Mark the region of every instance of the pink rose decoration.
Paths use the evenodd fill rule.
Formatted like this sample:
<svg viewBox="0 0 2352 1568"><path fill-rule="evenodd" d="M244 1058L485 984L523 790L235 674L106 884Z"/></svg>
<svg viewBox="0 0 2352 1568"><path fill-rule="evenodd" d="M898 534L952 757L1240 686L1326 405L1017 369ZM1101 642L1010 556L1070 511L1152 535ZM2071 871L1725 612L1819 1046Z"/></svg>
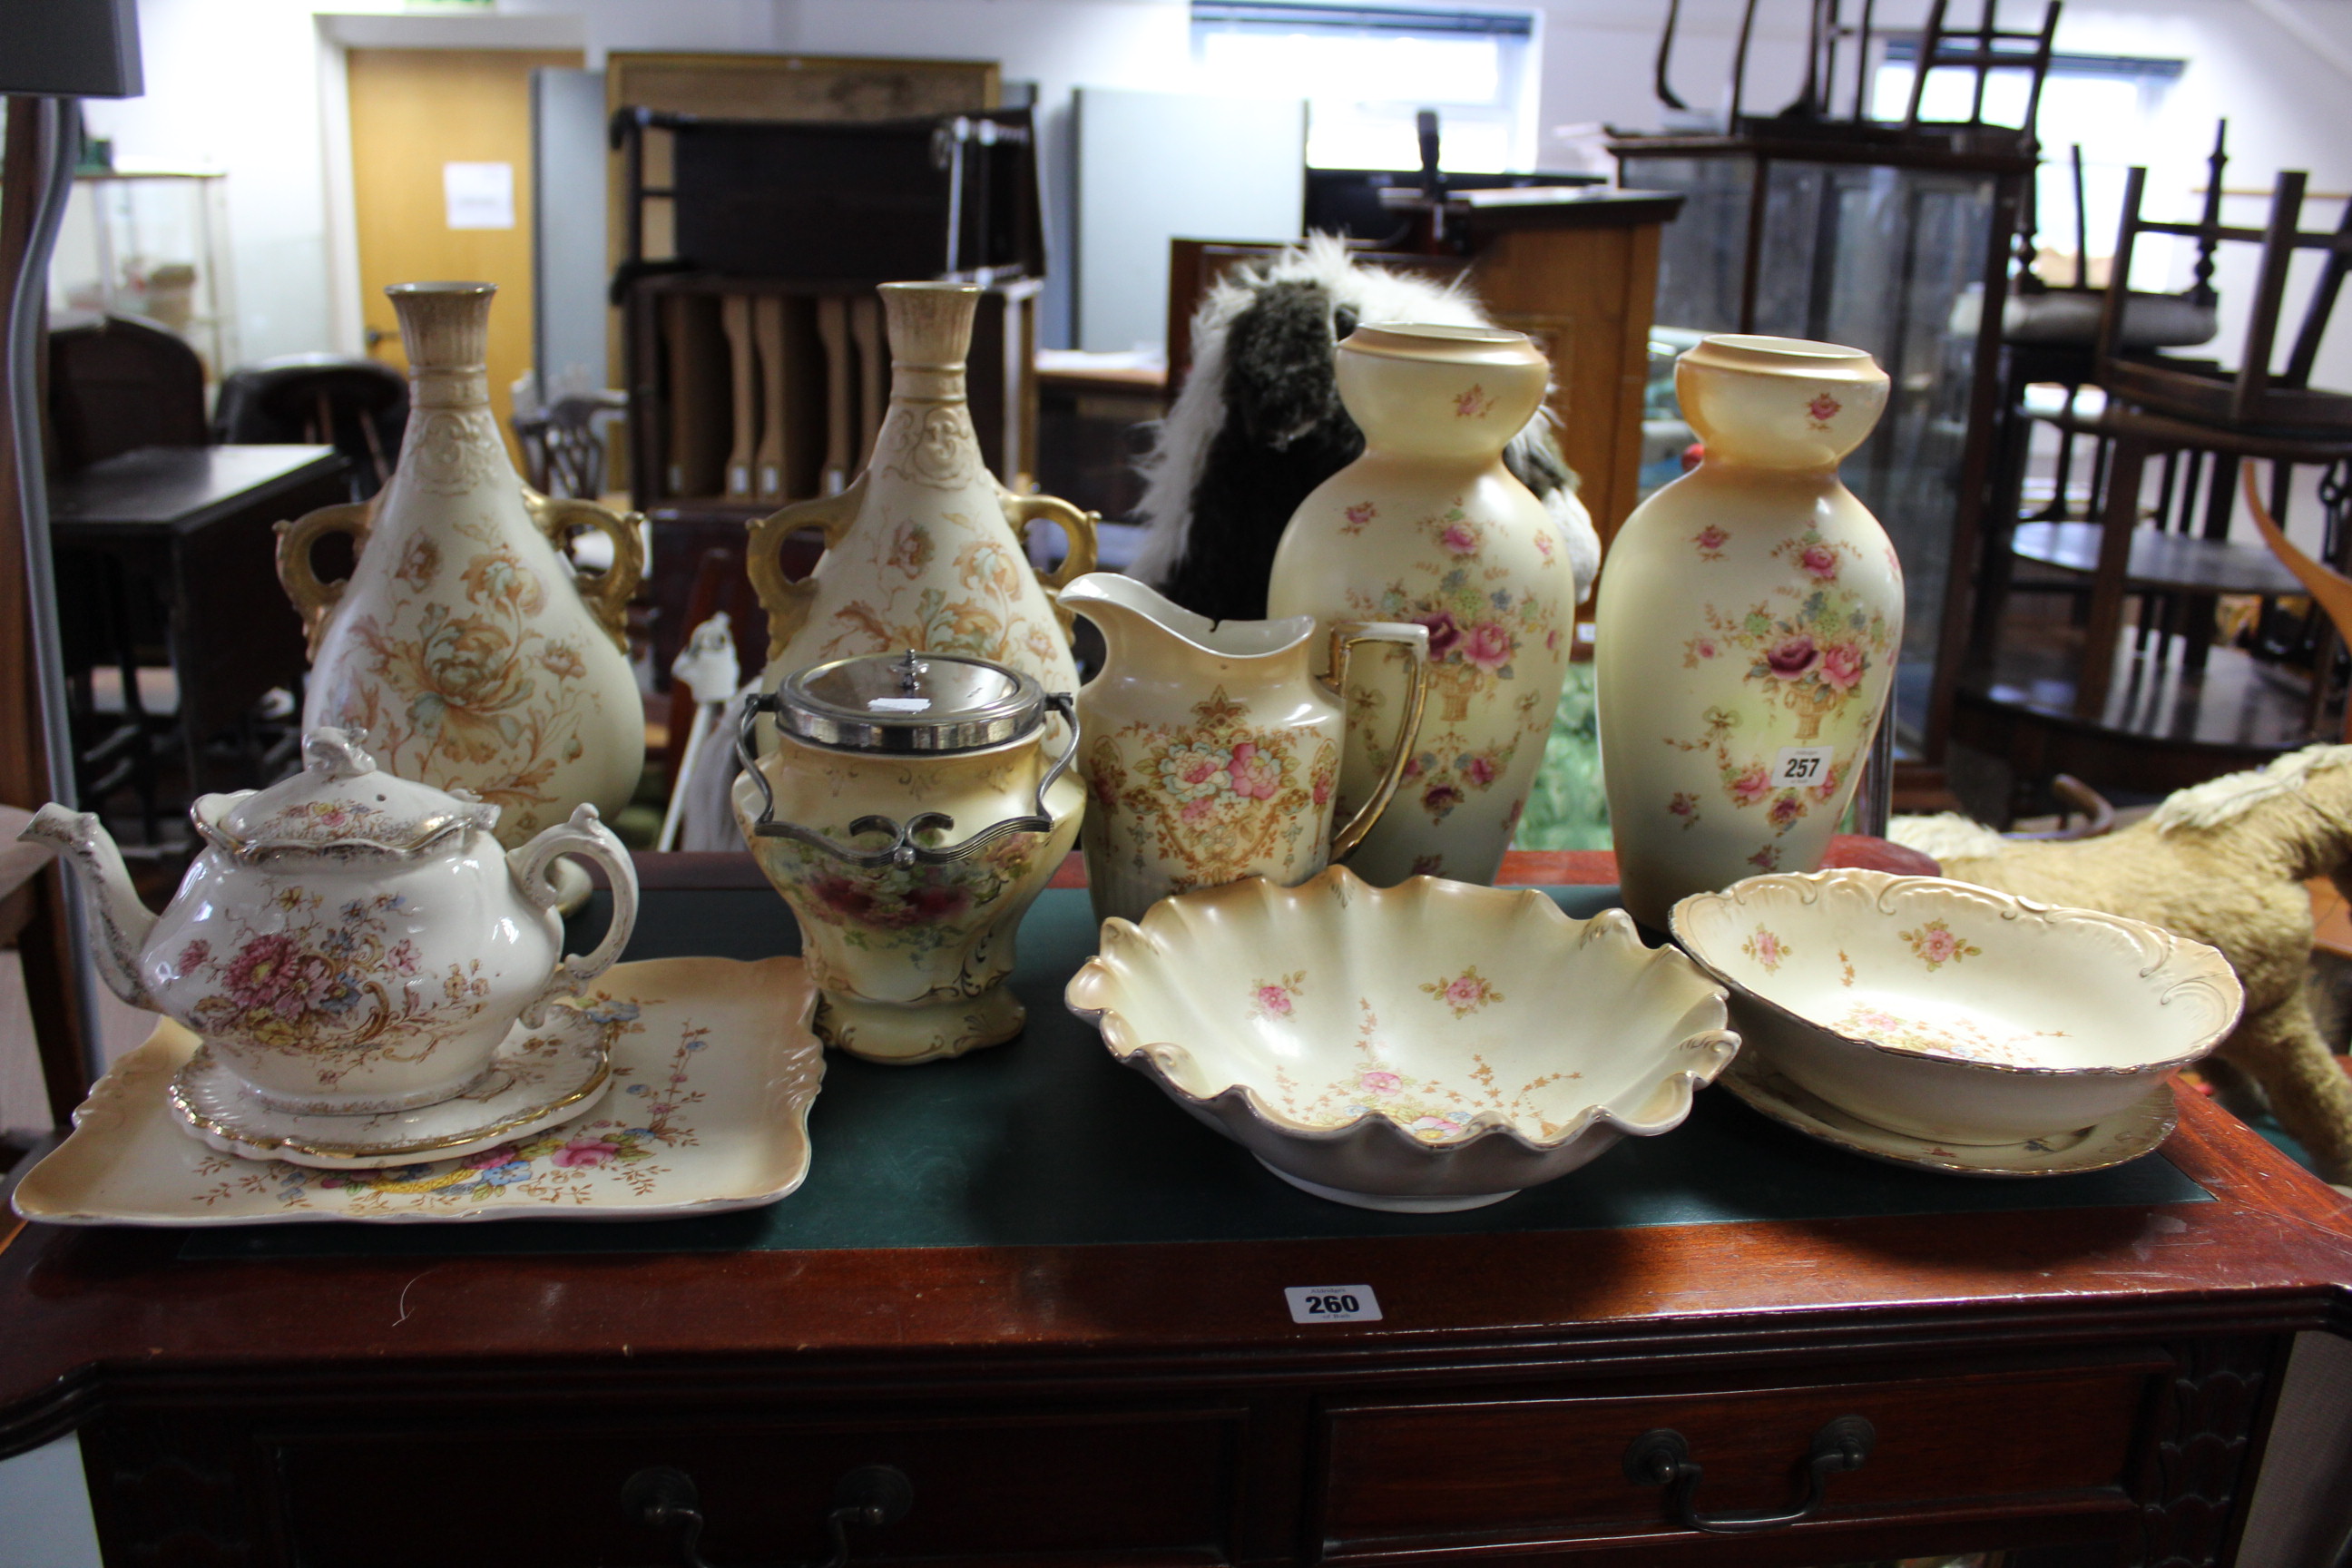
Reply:
<svg viewBox="0 0 2352 1568"><path fill-rule="evenodd" d="M1463 652L1466 660L1483 668L1494 670L1509 662L1513 652L1513 646L1507 631L1497 622L1486 621L1471 627L1464 638Z"/></svg>
<svg viewBox="0 0 2352 1568"><path fill-rule="evenodd" d="M1412 622L1427 628L1429 635L1429 655L1432 663L1440 662L1450 655L1462 639L1462 630L1451 612L1438 611L1427 616L1412 618Z"/></svg>
<svg viewBox="0 0 2352 1568"><path fill-rule="evenodd" d="M1812 672L1820 661L1821 654L1814 638L1809 635L1801 634L1785 639L1765 651L1765 660L1772 675L1786 680L1798 679Z"/></svg>
<svg viewBox="0 0 2352 1568"><path fill-rule="evenodd" d="M1834 689L1842 691L1852 689L1861 679L1867 667L1866 655L1857 644L1847 642L1833 645L1822 651L1819 671L1822 681Z"/></svg>
<svg viewBox="0 0 2352 1568"><path fill-rule="evenodd" d="M1785 828L1802 817L1805 810L1801 797L1793 791L1782 795L1774 801L1768 813L1768 818L1776 828Z"/></svg>
<svg viewBox="0 0 2352 1568"><path fill-rule="evenodd" d="M1375 1095L1392 1095L1400 1092L1402 1087L1402 1079L1396 1073L1381 1070L1366 1070L1360 1075L1360 1086L1365 1093Z"/></svg>
<svg viewBox="0 0 2352 1568"><path fill-rule="evenodd" d="M1244 742L1235 746L1228 770L1233 792L1246 798L1260 800L1271 799L1278 791L1281 776L1280 759L1265 756L1255 742Z"/></svg>
<svg viewBox="0 0 2352 1568"><path fill-rule="evenodd" d="M1738 804L1744 806L1755 804L1769 792L1770 784L1768 771L1762 763L1753 764L1730 783L1729 788Z"/></svg>
<svg viewBox="0 0 2352 1568"><path fill-rule="evenodd" d="M1257 1003L1267 1011L1287 1016L1292 1013L1293 1004L1285 987L1267 984L1257 988L1255 994Z"/></svg>
<svg viewBox="0 0 2352 1568"><path fill-rule="evenodd" d="M509 1142L465 1157L462 1163L471 1169L493 1169L514 1161L517 1157L515 1145Z"/></svg>
<svg viewBox="0 0 2352 1568"><path fill-rule="evenodd" d="M1948 929L1931 926L1923 932L1919 950L1921 956L1932 963L1939 963L1948 959L1958 945L1958 940Z"/></svg>
<svg viewBox="0 0 2352 1568"><path fill-rule="evenodd" d="M590 1135L583 1135L573 1139L551 1156L556 1166L570 1168L595 1167L610 1162L620 1152L620 1146L616 1143Z"/></svg>
<svg viewBox="0 0 2352 1568"><path fill-rule="evenodd" d="M183 973L206 963L210 957L209 942L198 938L190 942L184 946L177 959L177 966Z"/></svg>
<svg viewBox="0 0 2352 1568"><path fill-rule="evenodd" d="M1464 775L1481 787L1490 786L1500 775L1500 769L1492 759L1482 755L1472 755L1463 764L1461 770Z"/></svg>
<svg viewBox="0 0 2352 1568"><path fill-rule="evenodd" d="M1205 758L1196 758L1180 774L1185 784L1197 785L1206 782L1221 772L1226 771L1226 764Z"/></svg>
<svg viewBox="0 0 2352 1568"><path fill-rule="evenodd" d="M1693 542L1703 553L1712 553L1719 551L1728 539L1728 533L1718 526L1710 524L1692 538Z"/></svg>
<svg viewBox="0 0 2352 1568"><path fill-rule="evenodd" d="M1475 552L1479 546L1479 538L1475 530L1468 523L1457 521L1447 525L1438 536L1438 542L1452 554L1464 555Z"/></svg>
<svg viewBox="0 0 2352 1568"><path fill-rule="evenodd" d="M1811 793L1816 801L1826 803L1836 794L1840 784L1842 774L1841 769L1833 763L1826 771L1821 781L1811 788Z"/></svg>
<svg viewBox="0 0 2352 1568"><path fill-rule="evenodd" d="M1312 782L1311 791L1314 805L1320 807L1328 804L1332 796L1334 784L1332 775L1326 772L1317 773Z"/></svg>
<svg viewBox="0 0 2352 1568"><path fill-rule="evenodd" d="M1472 1005L1483 999L1486 988L1481 982L1465 973L1456 978L1448 984L1444 994L1445 1001L1456 1005Z"/></svg>
<svg viewBox="0 0 2352 1568"><path fill-rule="evenodd" d="M1423 797L1423 805L1433 816L1442 817L1461 803L1465 797L1462 789L1442 782L1432 785Z"/></svg>
<svg viewBox="0 0 2352 1568"><path fill-rule="evenodd" d="M1825 583L1834 580L1838 574L1839 563L1836 552L1827 544L1807 544L1800 554L1798 563L1802 570L1817 581Z"/></svg>
<svg viewBox="0 0 2352 1568"><path fill-rule="evenodd" d="M1179 816L1188 824L1197 824L1207 819L1212 810L1212 800L1205 797L1191 801L1179 809Z"/></svg>

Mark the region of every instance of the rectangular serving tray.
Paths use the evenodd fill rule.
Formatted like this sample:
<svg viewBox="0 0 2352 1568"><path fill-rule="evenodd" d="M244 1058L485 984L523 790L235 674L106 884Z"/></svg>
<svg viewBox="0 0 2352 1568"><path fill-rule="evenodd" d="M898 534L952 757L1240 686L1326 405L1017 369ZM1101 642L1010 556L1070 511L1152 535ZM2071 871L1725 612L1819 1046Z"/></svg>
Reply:
<svg viewBox="0 0 2352 1568"><path fill-rule="evenodd" d="M377 1223L440 1223L531 1217L600 1220L672 1218L767 1205L798 1189L812 1165L807 1118L824 1072L821 1047L810 1026L816 994L797 956L743 962L725 958L680 957L617 964L591 987L581 1002L633 1004L637 1011L613 1043L614 1089L589 1112L555 1129L467 1157L378 1170L334 1171L236 1158L210 1151L180 1126L166 1100L171 1078L196 1048L196 1037L169 1020L112 1068L76 1113L73 1132L16 1188L14 1208L26 1219L51 1224L206 1226L335 1220Z"/></svg>

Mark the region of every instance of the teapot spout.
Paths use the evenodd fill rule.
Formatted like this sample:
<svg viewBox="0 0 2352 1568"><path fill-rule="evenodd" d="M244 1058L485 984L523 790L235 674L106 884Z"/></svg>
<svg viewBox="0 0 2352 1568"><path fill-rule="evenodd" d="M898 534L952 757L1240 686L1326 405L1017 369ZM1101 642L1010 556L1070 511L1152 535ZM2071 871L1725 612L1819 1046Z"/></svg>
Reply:
<svg viewBox="0 0 2352 1568"><path fill-rule="evenodd" d="M139 900L118 847L94 814L75 812L54 803L44 805L18 835L19 841L45 844L58 853L83 885L86 924L100 974L117 995L134 1007L152 1008L154 1004L140 976L140 958L156 917Z"/></svg>

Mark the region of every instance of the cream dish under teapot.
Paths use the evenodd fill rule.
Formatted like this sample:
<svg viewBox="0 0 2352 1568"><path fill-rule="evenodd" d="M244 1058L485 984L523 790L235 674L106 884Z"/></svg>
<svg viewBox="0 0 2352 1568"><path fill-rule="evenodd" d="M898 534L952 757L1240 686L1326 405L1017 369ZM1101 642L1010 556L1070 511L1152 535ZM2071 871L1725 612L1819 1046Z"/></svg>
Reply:
<svg viewBox="0 0 2352 1568"><path fill-rule="evenodd" d="M47 805L19 836L58 848L85 884L87 918L100 974L124 1002L164 1014L205 1042L173 1086L174 1107L201 1138L239 1154L336 1164L380 1163L477 1147L581 1113L606 1087L601 1033L548 1023L548 1004L578 992L617 958L634 928L637 887L630 857L588 805L510 852L494 839L499 806L380 772L356 735L324 727L305 737L303 771L264 790L200 796L189 815L205 846L161 916L141 905L118 849L94 816ZM587 957L564 956L552 868L568 854L601 864L613 893L610 928Z"/></svg>

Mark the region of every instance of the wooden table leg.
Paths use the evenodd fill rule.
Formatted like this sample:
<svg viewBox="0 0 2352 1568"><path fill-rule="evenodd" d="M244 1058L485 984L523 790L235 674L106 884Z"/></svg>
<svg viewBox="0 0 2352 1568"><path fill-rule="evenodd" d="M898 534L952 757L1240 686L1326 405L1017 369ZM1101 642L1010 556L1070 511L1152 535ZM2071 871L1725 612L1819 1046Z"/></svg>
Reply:
<svg viewBox="0 0 2352 1568"><path fill-rule="evenodd" d="M2137 525L2141 479L2151 444L2137 437L2123 436L2115 442L2106 485L2098 563L2091 590L2085 647L2077 686L2075 710L2081 717L2095 720L2101 715L2110 689L2120 631L2132 533Z"/></svg>

